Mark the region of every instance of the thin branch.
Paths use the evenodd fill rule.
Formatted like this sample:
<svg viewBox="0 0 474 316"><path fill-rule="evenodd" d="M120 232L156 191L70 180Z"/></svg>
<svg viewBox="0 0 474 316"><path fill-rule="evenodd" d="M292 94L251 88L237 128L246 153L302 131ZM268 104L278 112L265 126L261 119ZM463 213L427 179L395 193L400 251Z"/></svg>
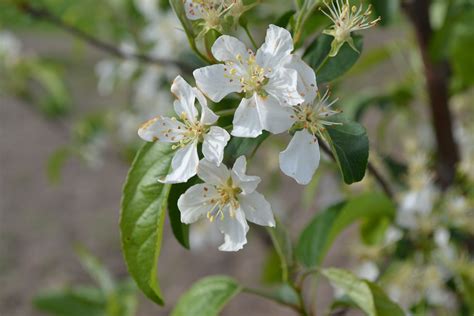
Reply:
<svg viewBox="0 0 474 316"><path fill-rule="evenodd" d="M44 21L56 26L63 30L87 43L93 47L117 57L125 59L135 59L141 62L163 66L172 66L180 68L184 73L192 73L193 69L188 65L180 61L163 58L158 58L143 54L137 53L131 53L125 52L111 44L103 41L65 22L60 18L56 16L47 9L43 7L36 7L25 1L20 1L17 5L17 9L35 19Z"/></svg>
<svg viewBox="0 0 474 316"><path fill-rule="evenodd" d="M370 162L368 162L368 164L367 168L370 174L371 174L387 196L392 199L394 198L394 194L391 188L388 183L383 177L376 167ZM318 141L320 146L323 150L332 160L336 161L336 159L328 146L324 141L319 138L318 137Z"/></svg>
<svg viewBox="0 0 474 316"><path fill-rule="evenodd" d="M453 183L455 177L456 165L459 160L459 150L454 138L452 125L452 116L449 107L448 93L449 65L447 61L443 60L439 62L434 61L429 51L429 46L433 33L430 22L429 13L430 0L404 0L403 7L414 27L419 46L424 64L428 95L429 95L432 120L437 143L437 178L438 182L442 188L446 188Z"/></svg>

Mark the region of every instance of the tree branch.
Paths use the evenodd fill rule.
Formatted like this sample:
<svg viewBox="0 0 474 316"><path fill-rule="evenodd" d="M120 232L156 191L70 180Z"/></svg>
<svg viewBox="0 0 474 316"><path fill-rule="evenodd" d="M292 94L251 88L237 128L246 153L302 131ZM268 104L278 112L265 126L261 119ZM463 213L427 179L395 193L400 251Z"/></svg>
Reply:
<svg viewBox="0 0 474 316"><path fill-rule="evenodd" d="M459 153L457 145L454 138L452 127L452 118L449 107L448 98L448 88L449 66L448 61L435 62L431 56L429 50L429 46L433 32L429 18L429 12L430 0L404 0L403 7L407 15L413 24L424 64L427 87L430 103L432 121L437 143L437 180L441 187L445 188L452 184L455 176L456 166L459 160Z"/></svg>
<svg viewBox="0 0 474 316"><path fill-rule="evenodd" d="M391 188L388 183L377 169L372 163L368 162L367 168L369 172L374 178L379 185L387 196L391 199L395 198L394 197L394 194ZM326 154L330 156L332 160L336 161L336 159L328 146L324 141L319 138L318 137L318 142L320 146Z"/></svg>
<svg viewBox="0 0 474 316"><path fill-rule="evenodd" d="M21 1L17 3L17 8L22 12L37 20L42 20L56 26L74 36L82 40L95 48L108 53L114 56L125 59L135 59L141 62L163 66L171 66L178 67L182 72L190 74L193 70L191 66L180 61L163 58L158 58L143 54L137 53L131 53L125 52L111 44L103 41L69 24L65 22L60 18L56 16L47 9L43 7L36 7L25 1Z"/></svg>

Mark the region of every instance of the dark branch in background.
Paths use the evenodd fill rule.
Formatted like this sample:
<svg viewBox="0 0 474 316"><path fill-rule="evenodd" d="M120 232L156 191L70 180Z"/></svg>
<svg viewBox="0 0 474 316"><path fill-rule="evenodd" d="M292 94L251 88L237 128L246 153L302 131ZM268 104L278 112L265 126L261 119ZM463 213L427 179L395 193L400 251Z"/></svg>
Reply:
<svg viewBox="0 0 474 316"><path fill-rule="evenodd" d="M429 18L429 12L430 0L404 0L403 7L407 15L414 26L418 43L424 64L427 88L430 101L432 120L437 143L437 180L442 188L446 188L453 183L457 164L459 160L459 153L457 145L454 138L452 126L452 118L449 107L448 100L449 65L446 60L435 62L431 56L429 50L429 46L433 33Z"/></svg>
<svg viewBox="0 0 474 316"><path fill-rule="evenodd" d="M117 57L125 59L135 59L141 62L163 66L172 66L180 68L185 73L190 74L194 70L188 65L176 60L161 58L156 58L148 55L137 53L126 53L113 45L103 41L65 22L60 18L51 13L47 8L41 7L37 7L21 0L17 5L17 6L20 11L35 19L44 21L56 26L96 48Z"/></svg>
<svg viewBox="0 0 474 316"><path fill-rule="evenodd" d="M391 199L395 198L394 197L394 194L388 183L377 169L372 163L368 162L367 168L369 173L371 174L382 189L387 196ZM318 138L318 142L320 146L323 150L332 160L336 161L336 159L327 144L322 140Z"/></svg>

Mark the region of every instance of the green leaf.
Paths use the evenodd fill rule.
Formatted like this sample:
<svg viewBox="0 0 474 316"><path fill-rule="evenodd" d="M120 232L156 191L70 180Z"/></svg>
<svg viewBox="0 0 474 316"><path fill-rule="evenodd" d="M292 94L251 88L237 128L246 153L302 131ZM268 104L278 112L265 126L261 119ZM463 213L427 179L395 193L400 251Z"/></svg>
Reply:
<svg viewBox="0 0 474 316"><path fill-rule="evenodd" d="M47 164L47 172L48 180L53 184L58 184L61 178L61 172L64 165L68 159L71 155L71 148L67 147L61 147L56 150L52 153L48 159Z"/></svg>
<svg viewBox="0 0 474 316"><path fill-rule="evenodd" d="M330 120L334 122L343 123L339 125L333 125L327 126L326 131L327 138L331 146L333 153L340 168L345 183L350 184L357 182L363 179L368 164L369 146L368 136L364 127L356 122L347 120L342 114L331 116Z"/></svg>
<svg viewBox="0 0 474 316"><path fill-rule="evenodd" d="M294 15L296 11L292 10L288 10L280 16L274 24L275 25L284 28L289 24L291 19Z"/></svg>
<svg viewBox="0 0 474 316"><path fill-rule="evenodd" d="M384 26L391 24L395 19L399 11L400 5L400 0L370 0L373 7L374 12L377 17L380 16L381 18L380 24Z"/></svg>
<svg viewBox="0 0 474 316"><path fill-rule="evenodd" d="M356 63L360 56L360 54L351 48L348 43L344 43L335 57L328 57L331 50L331 45L333 41L333 37L325 34L321 34L311 44L305 52L304 58L311 67L316 70L317 79L319 84L333 81L345 73ZM359 35L352 35L355 46L359 52L362 52L363 46L363 37Z"/></svg>
<svg viewBox="0 0 474 316"><path fill-rule="evenodd" d="M403 316L404 312L398 305L391 301L377 285L371 282L357 278L357 277L348 271L334 268L331 268L322 270L322 274L329 279L330 283L335 287L340 289L363 311L370 316Z"/></svg>
<svg viewBox="0 0 474 316"><path fill-rule="evenodd" d="M225 156L224 161L225 159L226 164L231 164L239 157L243 155L248 156L253 154L258 148L263 141L270 135L268 132L264 131L261 135L256 138L247 138L233 137L229 142L224 151Z"/></svg>
<svg viewBox="0 0 474 316"><path fill-rule="evenodd" d="M288 280L289 271L293 265L293 247L289 233L277 218L276 221L276 226L273 228L267 228L272 240L275 250L277 253L280 260L281 269L282 275L282 281L287 282Z"/></svg>
<svg viewBox="0 0 474 316"><path fill-rule="evenodd" d="M263 284L275 284L280 283L284 280L282 278L283 272L281 266L280 256L274 248L271 248L266 255L264 261L262 269L262 274L261 279Z"/></svg>
<svg viewBox="0 0 474 316"><path fill-rule="evenodd" d="M185 224L181 222L180 212L177 205L178 200L181 195L190 187L195 184L197 179L195 178L189 180L185 183L175 184L172 185L168 198L168 212L172 231L176 239L184 248L188 249L190 248L189 241L189 225Z"/></svg>
<svg viewBox="0 0 474 316"><path fill-rule="evenodd" d="M185 293L181 296L171 314L173 316L212 316L217 315L230 300L242 290L241 286L232 278L225 276L211 276L202 279L197 282Z"/></svg>
<svg viewBox="0 0 474 316"><path fill-rule="evenodd" d="M122 248L129 272L139 287L145 295L158 304L163 305L163 300L157 280L157 265L160 252L166 204L171 186L160 183L156 180L168 173L173 155L170 145L161 143L146 143L138 152L129 171L124 187L121 205L121 216L120 223Z"/></svg>
<svg viewBox="0 0 474 316"><path fill-rule="evenodd" d="M77 255L78 255L82 265L89 274L97 283L105 294L107 295L111 293L115 290L115 283L111 275L107 269L102 265L100 261L84 248L82 247L77 247L76 250Z"/></svg>
<svg viewBox="0 0 474 316"><path fill-rule="evenodd" d="M102 292L98 289L90 287L78 287L73 289L69 289L46 291L37 295L33 300L33 305L40 311L56 316L106 316L106 299Z"/></svg>
<svg viewBox="0 0 474 316"><path fill-rule="evenodd" d="M321 265L327 252L338 235L347 227L357 220L365 218L394 217L395 209L395 204L384 195L377 193L367 193L353 198L347 202L338 203L331 206L322 212L318 213L310 223L306 227L301 234L296 249L296 258L300 263L309 268Z"/></svg>

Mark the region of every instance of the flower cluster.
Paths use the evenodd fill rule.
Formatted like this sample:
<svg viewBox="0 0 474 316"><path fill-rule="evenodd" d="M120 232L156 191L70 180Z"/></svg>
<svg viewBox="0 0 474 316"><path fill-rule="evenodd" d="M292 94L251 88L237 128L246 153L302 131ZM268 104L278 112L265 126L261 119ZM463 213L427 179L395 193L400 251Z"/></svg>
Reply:
<svg viewBox="0 0 474 316"><path fill-rule="evenodd" d="M178 205L183 223L192 223L204 217L218 223L219 229L225 236L225 243L218 249L228 251L238 251L246 242L247 220L260 225L269 226L275 225L270 205L263 196L255 191L261 178L246 175L246 157L239 157L230 171L222 164L225 148L231 137L225 129L216 125L219 118L208 106L206 97L214 102L218 102L231 93L238 93L242 98L234 113L231 136L254 138L262 134L264 130L274 134L290 131L294 135L286 150L280 153L281 170L301 184L309 183L319 163L320 155L317 137L323 137L324 126L336 124L327 118L339 112L331 109L328 91L321 97L318 92L314 71L297 56L293 54L293 41L289 32L281 27L270 25L263 45L255 52L251 51L237 38L225 35L218 38L212 47L212 54L220 63L204 67L194 71L197 88L191 87L180 75L174 80L171 90L175 97L174 108L177 117L157 116L143 124L137 133L143 140L170 143L175 153L171 163L171 172L159 181L166 183L184 183L197 174L205 183L193 186L181 196ZM201 148L203 159L199 160L198 148ZM206 8L201 6L195 14ZM195 105L196 99L199 104L199 111Z"/></svg>

